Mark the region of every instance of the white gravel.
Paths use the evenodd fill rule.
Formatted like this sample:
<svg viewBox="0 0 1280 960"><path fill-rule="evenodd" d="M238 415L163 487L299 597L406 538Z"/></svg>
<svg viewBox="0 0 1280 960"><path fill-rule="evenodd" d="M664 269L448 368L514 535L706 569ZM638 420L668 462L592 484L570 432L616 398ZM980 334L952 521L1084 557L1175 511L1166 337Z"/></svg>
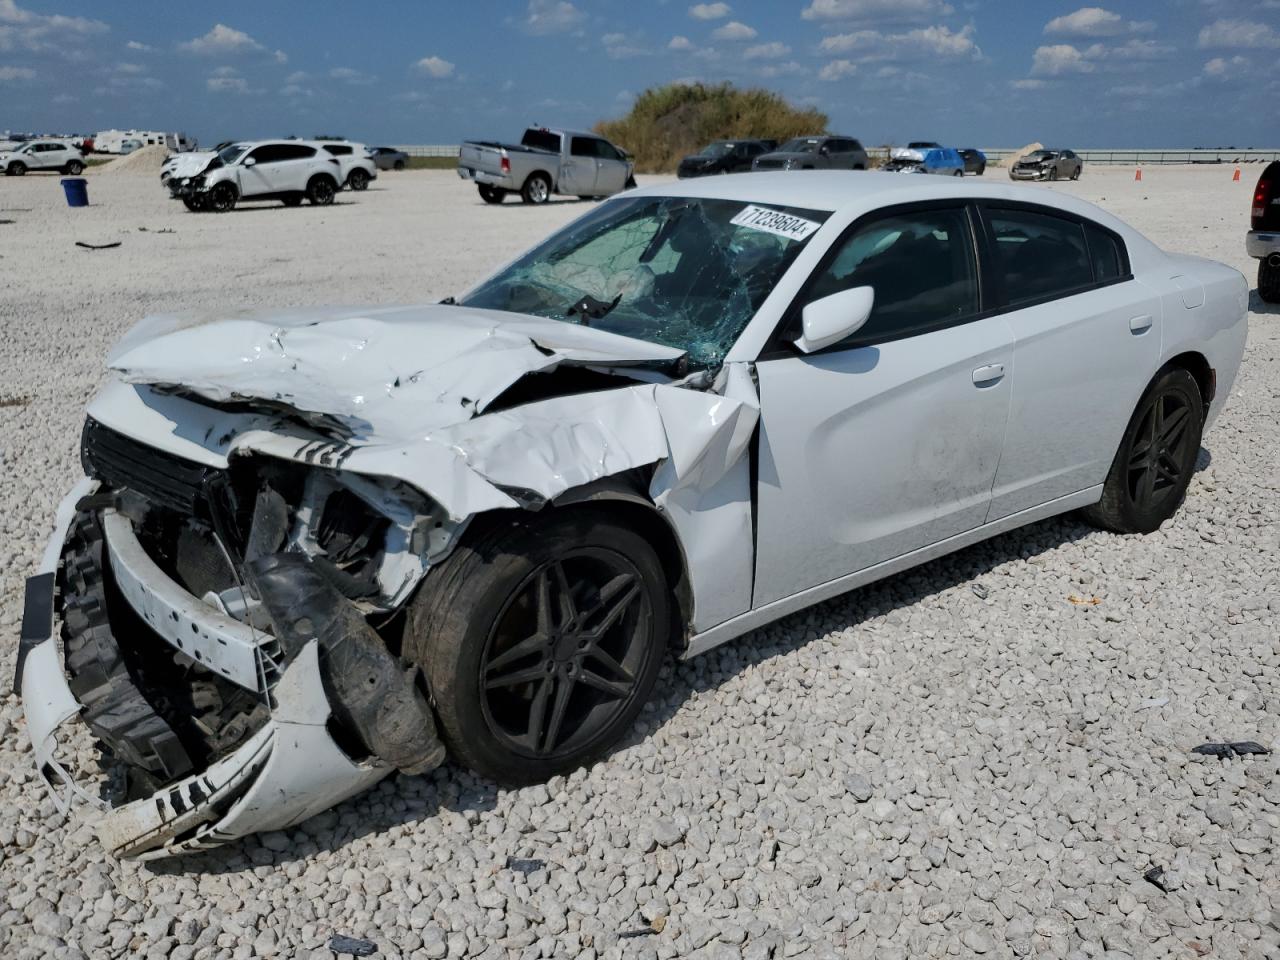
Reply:
<svg viewBox="0 0 1280 960"><path fill-rule="evenodd" d="M329 957L325 940L337 932L375 940L383 957L970 957L1280 957L1280 754L1223 761L1189 753L1202 740L1257 740L1280 752L1280 497L1280 312L1254 299L1245 365L1180 514L1153 537L1115 537L1067 518L1038 524L792 617L684 665L671 665L629 743L595 768L520 791L500 791L452 767L423 778L398 777L286 834L266 835L205 857L150 866L107 859L80 812L63 822L34 773L17 698L0 701L0 955L18 960L51 957ZM251 206L225 216L187 214L149 177L91 178L92 209L68 211L55 177L0 180L0 251L0 465L4 466L0 675L11 676L24 577L36 563L56 500L76 476L80 410L101 378L105 348L144 313L232 306L429 301L456 292L587 205L487 207L450 173L383 174L372 190L325 210ZM1210 256L1251 272L1242 248L1254 168L1236 185L1225 168L1132 171L1091 168L1080 183L1057 186L1100 202L1170 249ZM83 732L70 738L82 764L92 765L92 743ZM1167 893L1142 879L1150 866L1164 867ZM89 253L73 243L119 240L123 247Z"/></svg>

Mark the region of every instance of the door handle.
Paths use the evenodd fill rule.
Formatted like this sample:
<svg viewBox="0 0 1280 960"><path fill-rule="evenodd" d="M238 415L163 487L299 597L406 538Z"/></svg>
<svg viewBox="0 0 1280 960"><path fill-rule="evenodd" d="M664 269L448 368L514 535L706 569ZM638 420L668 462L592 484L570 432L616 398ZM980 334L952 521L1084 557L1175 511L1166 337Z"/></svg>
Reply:
<svg viewBox="0 0 1280 960"><path fill-rule="evenodd" d="M1005 371L1004 364L996 363L982 366L973 370L972 375L972 381L977 386L986 386L994 384L1003 378Z"/></svg>
<svg viewBox="0 0 1280 960"><path fill-rule="evenodd" d="M1142 315L1130 319L1129 326L1131 333L1138 335L1145 334L1152 326L1154 318L1150 315Z"/></svg>

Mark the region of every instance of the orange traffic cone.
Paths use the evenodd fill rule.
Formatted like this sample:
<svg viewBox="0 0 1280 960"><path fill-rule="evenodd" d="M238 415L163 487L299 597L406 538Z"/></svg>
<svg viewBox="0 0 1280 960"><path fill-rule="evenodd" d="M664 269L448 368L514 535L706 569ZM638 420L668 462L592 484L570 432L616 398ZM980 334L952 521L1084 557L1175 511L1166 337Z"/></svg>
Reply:
<svg viewBox="0 0 1280 960"><path fill-rule="evenodd" d="M1141 168L1137 168L1135 172L1135 182L1141 182L1143 178L1142 177L1142 172Z"/></svg>
<svg viewBox="0 0 1280 960"><path fill-rule="evenodd" d="M1240 182L1241 178L1241 170L1237 167L1234 171L1233 178L1233 182Z"/></svg>

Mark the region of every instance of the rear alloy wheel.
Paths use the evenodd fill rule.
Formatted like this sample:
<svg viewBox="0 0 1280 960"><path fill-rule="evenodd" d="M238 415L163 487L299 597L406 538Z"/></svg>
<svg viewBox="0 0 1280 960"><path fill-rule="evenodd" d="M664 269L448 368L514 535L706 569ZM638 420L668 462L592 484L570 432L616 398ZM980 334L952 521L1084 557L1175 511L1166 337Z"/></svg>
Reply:
<svg viewBox="0 0 1280 960"><path fill-rule="evenodd" d="M316 176L307 186L306 196L311 205L325 206L333 203L336 191L334 182L326 176Z"/></svg>
<svg viewBox="0 0 1280 960"><path fill-rule="evenodd" d="M77 176L84 171L84 165L79 161L72 160L65 166L65 171L68 175Z"/></svg>
<svg viewBox="0 0 1280 960"><path fill-rule="evenodd" d="M354 191L363 191L367 189L369 182L369 177L366 171L362 169L357 169L352 171L348 179L348 186Z"/></svg>
<svg viewBox="0 0 1280 960"><path fill-rule="evenodd" d="M1186 369L1169 368L1158 374L1141 399L1127 429L1105 483L1101 500L1083 511L1085 518L1096 525L1121 533L1152 533L1175 513L1182 501L1194 470L1200 447L1204 418L1203 402L1197 382Z"/></svg>
<svg viewBox="0 0 1280 960"><path fill-rule="evenodd" d="M230 212L236 205L238 198L235 187L229 183L224 182L216 185L209 194L205 204L208 209L216 213Z"/></svg>
<svg viewBox="0 0 1280 960"><path fill-rule="evenodd" d="M1268 261L1277 255L1273 254L1271 258L1261 260L1259 264L1257 282L1257 288L1259 296L1264 302L1272 304L1280 303L1280 262L1272 263Z"/></svg>
<svg viewBox="0 0 1280 960"><path fill-rule="evenodd" d="M655 549L637 533L595 510L572 510L538 520L496 523L461 545L425 581L410 613L404 655L422 665L452 757L485 777L509 784L533 783L583 766L602 754L628 730L650 694L668 645L671 627L669 588Z"/></svg>
<svg viewBox="0 0 1280 960"><path fill-rule="evenodd" d="M551 191L551 183L544 174L534 173L526 181L521 192L523 202L531 204L544 204L550 199Z"/></svg>

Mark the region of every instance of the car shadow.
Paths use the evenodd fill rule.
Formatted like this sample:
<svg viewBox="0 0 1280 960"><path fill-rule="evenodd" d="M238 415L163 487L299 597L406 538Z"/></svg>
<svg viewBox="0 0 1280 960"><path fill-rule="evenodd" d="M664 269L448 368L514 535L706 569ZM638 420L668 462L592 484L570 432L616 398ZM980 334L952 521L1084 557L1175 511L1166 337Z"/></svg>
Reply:
<svg viewBox="0 0 1280 960"><path fill-rule="evenodd" d="M244 201L238 202L236 207L227 213L236 214L286 209L295 212L305 210L321 211L335 207L356 206L355 202L350 200L339 200L335 199L333 203L318 207L306 201L296 207L287 207L279 201L266 201L258 203L251 201Z"/></svg>
<svg viewBox="0 0 1280 960"><path fill-rule="evenodd" d="M791 614L715 649L733 651L733 657L721 657L714 671L697 668L698 657L687 661L669 660L663 668L650 709L610 753L637 746L670 720L692 699L767 661L792 653L821 637L912 606L929 597L978 580L1009 560L1026 560L1094 535L1110 537L1071 512L1013 530ZM415 823L446 811L465 815L494 809L501 787L451 762L423 777L394 774L377 786L288 830L291 844L281 852L268 851L253 835L208 852L146 863L152 873L164 875L238 872L258 866L284 864L341 848L368 835ZM1208 449L1200 448L1195 469L1200 472L1213 461Z"/></svg>
<svg viewBox="0 0 1280 960"><path fill-rule="evenodd" d="M1258 289L1251 289L1249 293L1249 303L1248 308L1251 313L1274 315L1280 315L1280 304L1274 303L1268 303L1262 299Z"/></svg>

